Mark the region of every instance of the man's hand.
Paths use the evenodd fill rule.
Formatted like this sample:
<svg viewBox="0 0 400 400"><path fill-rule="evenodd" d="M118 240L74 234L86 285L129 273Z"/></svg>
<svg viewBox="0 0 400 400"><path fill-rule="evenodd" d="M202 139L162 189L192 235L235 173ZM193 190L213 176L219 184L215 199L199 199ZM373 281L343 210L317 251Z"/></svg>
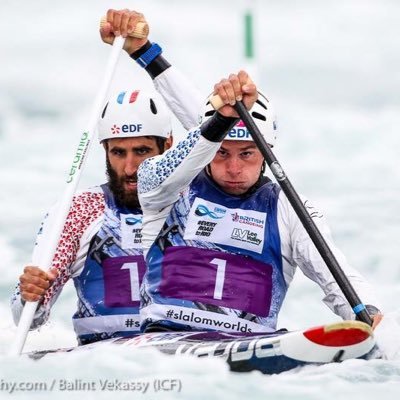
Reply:
<svg viewBox="0 0 400 400"><path fill-rule="evenodd" d="M373 323L372 326L373 331L374 330L382 320L383 318L383 314L379 313L372 316Z"/></svg>
<svg viewBox="0 0 400 400"><path fill-rule="evenodd" d="M251 109L258 97L258 94L256 86L245 71L239 71L239 74L230 74L228 79L223 79L214 86L214 95L218 95L226 106L219 108L218 112L227 117L238 117L238 115L234 108L235 103L242 100L247 109Z"/></svg>
<svg viewBox="0 0 400 400"><path fill-rule="evenodd" d="M28 301L33 302L42 300L46 291L50 288L54 281L57 277L58 273L57 269L53 268L47 273L39 268L34 266L25 266L23 274L19 277L21 297L24 301Z"/></svg>
<svg viewBox="0 0 400 400"><path fill-rule="evenodd" d="M135 29L138 22L143 22L147 23L143 14L126 9L122 10L117 10L109 9L107 12L107 21L100 29L100 34L103 41L108 44L112 44L116 36L121 36L125 38L124 50L130 55L142 47L147 42L147 38L140 39L129 36Z"/></svg>

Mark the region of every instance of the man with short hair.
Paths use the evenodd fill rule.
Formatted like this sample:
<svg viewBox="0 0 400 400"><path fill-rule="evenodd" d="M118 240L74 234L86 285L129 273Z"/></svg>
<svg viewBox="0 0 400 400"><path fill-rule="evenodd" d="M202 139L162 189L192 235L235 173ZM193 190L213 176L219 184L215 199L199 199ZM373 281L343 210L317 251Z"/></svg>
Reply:
<svg viewBox="0 0 400 400"><path fill-rule="evenodd" d="M189 132L187 138L161 156L144 161L139 170L139 197L144 215L142 237L147 265L147 270L142 287L141 322L144 331L205 329L232 332L251 332L276 330L279 312L288 288L298 267L324 290L324 301L333 311L344 319L354 319L354 313L291 206L287 198L277 185L264 175L265 161L242 122L236 119L237 115L232 107L241 97L249 103L254 100L255 88L245 71L241 71L216 85L214 92L222 98L225 105L217 114L208 104L201 126ZM194 127L200 107L199 97L162 55L162 49L158 44L129 37L138 22L146 21L142 14L127 10L108 10L106 23L101 30L103 40L111 44L116 33L127 38L124 48L150 75L156 88L186 128ZM330 246L340 265L372 316L375 327L382 318L374 292L370 284L355 270L351 268L344 256L334 244L324 217L307 199L303 198L304 204ZM276 138L276 125L271 103L260 93L250 111L268 144L273 146ZM192 101L187 100L190 91Z"/></svg>
<svg viewBox="0 0 400 400"><path fill-rule="evenodd" d="M144 331L175 330L216 330L228 332L259 332L276 330L279 312L297 267L322 288L325 294L324 302L343 319L354 319L354 313L280 187L263 174L265 162L261 153L231 106L242 97L245 103L254 93L248 75L242 71L217 84L214 93L221 97L225 105L217 112L206 109L203 125L189 133L187 139L162 155L144 161L138 169L139 200L145 217L142 230L147 269L142 286L141 324ZM334 245L323 215L304 198L307 209L329 244L346 275L364 302L376 325L382 317L372 288L359 273L349 266L343 255ZM269 101L260 94L250 111L267 142L273 146L275 135L274 117Z"/></svg>
<svg viewBox="0 0 400 400"><path fill-rule="evenodd" d="M160 98L142 91L132 90L113 95L105 107L99 125L99 140L104 146L106 157L107 183L84 191L75 195L54 256L51 270L47 272L36 266L26 266L12 298L12 310L15 323L19 320L25 301L40 301L31 328L38 328L47 321L51 308L69 279L73 279L78 299L77 309L73 317L73 325L80 345L111 337L127 336L139 332L139 287L145 271L141 238L142 214L137 194L137 170L140 163L145 159L159 154L171 146L172 140L169 112ZM46 244L50 229L57 214L57 205L50 212L44 221L38 235L34 251L39 253Z"/></svg>

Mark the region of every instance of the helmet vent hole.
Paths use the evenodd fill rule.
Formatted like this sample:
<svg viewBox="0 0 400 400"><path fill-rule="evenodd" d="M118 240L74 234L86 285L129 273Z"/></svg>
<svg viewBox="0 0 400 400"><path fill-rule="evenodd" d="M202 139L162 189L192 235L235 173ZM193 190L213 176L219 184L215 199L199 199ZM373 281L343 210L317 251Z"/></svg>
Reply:
<svg viewBox="0 0 400 400"><path fill-rule="evenodd" d="M157 114L158 112L157 108L153 100L154 99L150 99L150 108L153 114Z"/></svg>
<svg viewBox="0 0 400 400"><path fill-rule="evenodd" d="M251 113L254 118L257 119L264 121L266 121L266 117L263 115L257 112L253 112Z"/></svg>
<svg viewBox="0 0 400 400"><path fill-rule="evenodd" d="M109 104L110 103L107 103L103 110L102 114L101 115L102 120L103 119L107 110L107 108Z"/></svg>
<svg viewBox="0 0 400 400"><path fill-rule="evenodd" d="M262 107L267 110L268 109L266 105L258 99L256 101L257 105L258 104Z"/></svg>

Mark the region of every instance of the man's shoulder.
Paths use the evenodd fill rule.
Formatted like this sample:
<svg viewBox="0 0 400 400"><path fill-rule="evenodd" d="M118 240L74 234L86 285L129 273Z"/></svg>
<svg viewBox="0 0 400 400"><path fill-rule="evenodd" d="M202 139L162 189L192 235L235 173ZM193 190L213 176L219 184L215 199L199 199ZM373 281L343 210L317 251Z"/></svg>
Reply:
<svg viewBox="0 0 400 400"><path fill-rule="evenodd" d="M101 186L93 186L77 192L76 193L73 198L73 204L75 207L84 205L86 206L93 207L97 208L98 207L104 208L104 192Z"/></svg>
<svg viewBox="0 0 400 400"><path fill-rule="evenodd" d="M104 195L103 185L97 185L95 186L90 187L80 190L79 190L75 193L74 198L87 197L96 197L96 195Z"/></svg>

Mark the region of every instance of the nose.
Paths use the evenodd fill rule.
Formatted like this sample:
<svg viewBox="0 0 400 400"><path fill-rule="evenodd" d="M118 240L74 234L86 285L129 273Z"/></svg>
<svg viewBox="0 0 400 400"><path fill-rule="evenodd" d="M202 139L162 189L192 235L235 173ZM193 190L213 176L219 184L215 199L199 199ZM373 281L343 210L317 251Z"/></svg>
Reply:
<svg viewBox="0 0 400 400"><path fill-rule="evenodd" d="M226 169L227 169L228 174L230 174L232 176L239 176L242 170L242 164L241 160L237 157L230 157L227 161Z"/></svg>
<svg viewBox="0 0 400 400"><path fill-rule="evenodd" d="M138 164L134 156L130 154L126 159L125 165L124 168L124 172L126 176L131 176L135 174L137 172Z"/></svg>

